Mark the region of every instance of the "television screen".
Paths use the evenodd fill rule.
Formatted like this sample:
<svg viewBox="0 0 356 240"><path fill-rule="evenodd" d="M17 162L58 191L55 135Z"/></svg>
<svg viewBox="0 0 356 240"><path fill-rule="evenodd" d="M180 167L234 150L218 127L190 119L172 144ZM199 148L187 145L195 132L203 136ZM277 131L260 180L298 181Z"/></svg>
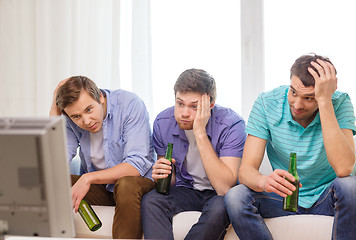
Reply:
<svg viewBox="0 0 356 240"><path fill-rule="evenodd" d="M69 165L67 158L65 130L65 120L61 117L49 117L45 118L0 118L0 224L3 233L13 235L59 237L75 237L74 225L70 190L71 186L70 182Z"/></svg>

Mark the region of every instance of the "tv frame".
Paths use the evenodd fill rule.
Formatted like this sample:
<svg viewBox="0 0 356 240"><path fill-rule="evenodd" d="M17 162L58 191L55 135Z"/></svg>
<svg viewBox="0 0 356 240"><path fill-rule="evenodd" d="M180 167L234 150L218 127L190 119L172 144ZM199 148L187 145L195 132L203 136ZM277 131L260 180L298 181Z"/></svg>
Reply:
<svg viewBox="0 0 356 240"><path fill-rule="evenodd" d="M3 227L3 234L31 236L56 237L75 237L75 231L71 196L70 191L71 187L69 165L67 154L67 148L65 126L65 121L64 117L49 117L37 118L16 117L12 118L0 118L0 222Z"/></svg>

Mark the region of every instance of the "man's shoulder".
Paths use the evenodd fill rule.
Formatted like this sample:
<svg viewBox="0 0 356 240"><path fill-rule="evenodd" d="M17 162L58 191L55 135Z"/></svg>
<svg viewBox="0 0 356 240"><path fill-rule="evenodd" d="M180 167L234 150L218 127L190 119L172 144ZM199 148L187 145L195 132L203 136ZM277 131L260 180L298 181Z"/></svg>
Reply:
<svg viewBox="0 0 356 240"><path fill-rule="evenodd" d="M216 105L212 108L212 112L211 117L212 122L217 122L215 123L230 125L240 121L244 121L244 119L236 112L230 108L221 106L217 104L214 104Z"/></svg>
<svg viewBox="0 0 356 240"><path fill-rule="evenodd" d="M121 89L113 90L104 89L105 92L110 102L110 103L114 104L121 103L128 103L132 101L133 100L141 100L135 93Z"/></svg>
<svg viewBox="0 0 356 240"><path fill-rule="evenodd" d="M259 98L263 99L265 101L277 101L286 99L289 86L285 85L281 85L283 86L280 86L271 90L264 92L259 95Z"/></svg>
<svg viewBox="0 0 356 240"><path fill-rule="evenodd" d="M289 86L285 85L286 86L281 86L276 88L269 91L260 93L254 104L254 110L258 109L264 111L273 113L280 112L275 110L280 110L284 109L286 101L288 101L288 92Z"/></svg>
<svg viewBox="0 0 356 240"><path fill-rule="evenodd" d="M162 111L157 115L156 120L169 120L173 118L174 118L174 106L173 106L171 107L170 107Z"/></svg>
<svg viewBox="0 0 356 240"><path fill-rule="evenodd" d="M347 102L351 102L349 95L345 92L337 91L336 90L332 96L332 101L334 105L336 105L341 104L345 102L346 99Z"/></svg>

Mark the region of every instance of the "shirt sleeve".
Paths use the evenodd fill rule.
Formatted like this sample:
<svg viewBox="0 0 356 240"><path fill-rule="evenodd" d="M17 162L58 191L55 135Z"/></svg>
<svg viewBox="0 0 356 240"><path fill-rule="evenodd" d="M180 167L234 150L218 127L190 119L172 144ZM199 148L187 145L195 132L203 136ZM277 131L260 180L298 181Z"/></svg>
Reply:
<svg viewBox="0 0 356 240"><path fill-rule="evenodd" d="M336 117L339 125L341 129L350 129L353 131L353 135L355 135L356 134L355 121L354 109L350 98L348 94L344 93L341 94L341 95L334 104L334 108Z"/></svg>
<svg viewBox="0 0 356 240"><path fill-rule="evenodd" d="M137 97L130 101L128 106L127 111L124 122L123 133L123 138L125 142L124 153L124 157L123 162L127 162L136 168L143 177L151 168L154 162L153 157L153 148L151 135L151 131L149 123L149 116L145 105L142 100Z"/></svg>
<svg viewBox="0 0 356 240"><path fill-rule="evenodd" d="M221 149L220 147L219 157L225 157L223 156L229 157L227 156L241 158L243 154L243 151L246 138L246 135L245 128L246 130L245 121L241 119L229 128L226 132L222 134L222 140L223 138Z"/></svg>
<svg viewBox="0 0 356 240"><path fill-rule="evenodd" d="M165 155L165 151L166 151L162 136L161 137L161 132L160 128L159 119L156 118L153 125L153 141L155 150L158 156L160 156Z"/></svg>

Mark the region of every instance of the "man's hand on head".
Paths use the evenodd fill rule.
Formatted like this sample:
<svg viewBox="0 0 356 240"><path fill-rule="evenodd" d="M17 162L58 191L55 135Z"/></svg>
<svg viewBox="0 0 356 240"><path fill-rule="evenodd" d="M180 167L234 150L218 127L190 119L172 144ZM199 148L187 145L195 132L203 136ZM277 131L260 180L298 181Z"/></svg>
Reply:
<svg viewBox="0 0 356 240"><path fill-rule="evenodd" d="M336 71L334 67L331 63L317 59L316 63L315 61L311 62L311 65L317 69L318 73L310 67L308 69L309 73L314 77L315 81L315 98L317 102L326 101L330 101L333 94L336 91L337 87L337 82Z"/></svg>
<svg viewBox="0 0 356 240"><path fill-rule="evenodd" d="M68 79L69 79L71 78L67 78L63 80L59 82L59 83L55 89L53 94L53 98L51 108L49 114L49 116L59 116L61 115L61 111L59 109L56 104L56 98L58 90Z"/></svg>
<svg viewBox="0 0 356 240"><path fill-rule="evenodd" d="M211 107L210 96L209 96L206 94L204 94L198 102L197 108L197 112L194 121L193 126L193 130L194 134L196 137L200 135L201 134L206 134L206 126L208 122L211 115L211 110L210 112Z"/></svg>

